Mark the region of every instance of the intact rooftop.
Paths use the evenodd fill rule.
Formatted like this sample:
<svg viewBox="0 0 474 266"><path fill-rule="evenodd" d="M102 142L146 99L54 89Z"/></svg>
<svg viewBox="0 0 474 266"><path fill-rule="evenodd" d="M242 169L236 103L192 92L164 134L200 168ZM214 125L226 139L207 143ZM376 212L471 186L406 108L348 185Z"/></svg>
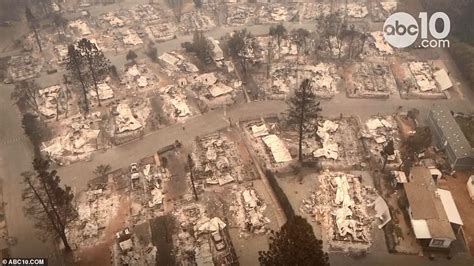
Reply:
<svg viewBox="0 0 474 266"><path fill-rule="evenodd" d="M411 179L410 182L404 184L405 190L411 210L411 218L416 237L420 239L439 238L456 239L448 217L444 209L443 204L438 193L430 172L428 168L422 167L413 167L410 175Z"/></svg>
<svg viewBox="0 0 474 266"><path fill-rule="evenodd" d="M451 112L446 106L435 104L431 110L432 116L438 126L443 132L445 138L449 143L453 150L457 158L460 158L468 156L474 156L474 150L463 133L459 125L456 121Z"/></svg>

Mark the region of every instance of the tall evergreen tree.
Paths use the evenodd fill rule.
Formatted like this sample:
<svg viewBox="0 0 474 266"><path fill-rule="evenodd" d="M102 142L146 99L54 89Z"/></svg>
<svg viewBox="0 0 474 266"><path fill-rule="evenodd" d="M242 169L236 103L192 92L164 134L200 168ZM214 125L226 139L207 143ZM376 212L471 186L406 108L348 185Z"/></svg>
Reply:
<svg viewBox="0 0 474 266"><path fill-rule="evenodd" d="M209 41L206 37L202 31L195 31L193 37L192 49L196 54L199 59L204 63L210 61L211 57L211 46Z"/></svg>
<svg viewBox="0 0 474 266"><path fill-rule="evenodd" d="M288 101L287 121L290 126L296 126L298 130L299 136L299 154L298 158L300 162L303 160L303 155L302 146L304 135L310 128L317 131L317 120L319 116L321 111L320 102L316 102L316 95L314 94L310 79L305 79L302 83L300 87L295 90L294 94Z"/></svg>
<svg viewBox="0 0 474 266"><path fill-rule="evenodd" d="M323 252L322 247L322 241L317 239L314 234L312 227L302 216L296 216L293 218L288 220L278 232L271 231L268 251L259 251L259 261L261 265L270 266L282 265L303 266L309 265L314 266L329 266L329 259L327 253Z"/></svg>
<svg viewBox="0 0 474 266"><path fill-rule="evenodd" d="M68 45L68 55L66 59L66 67L69 72L72 78L80 83L82 91L84 108L85 113L89 113L89 101L87 95L88 90L87 87L87 74L85 69L85 62L83 57L80 51L76 49L75 45Z"/></svg>
<svg viewBox="0 0 474 266"><path fill-rule="evenodd" d="M135 63L136 58L138 57L137 55L133 50L129 50L127 54L126 55L126 60Z"/></svg>
<svg viewBox="0 0 474 266"><path fill-rule="evenodd" d="M39 35L38 33L39 23L37 19L33 14L31 11L31 9L27 6L25 10L25 14L28 25L33 31L39 48L40 52L42 52L42 47Z"/></svg>
<svg viewBox="0 0 474 266"><path fill-rule="evenodd" d="M11 94L11 99L15 101L15 102L21 109L26 107L31 109L36 112L39 112L38 108L39 108L37 100L37 96L39 91L39 87L35 80L25 80L16 84L14 89Z"/></svg>
<svg viewBox="0 0 474 266"><path fill-rule="evenodd" d="M247 59L253 56L248 53L254 51L256 47L255 39L250 32L245 29L238 31L234 31L231 36L227 43L227 48L229 53L233 58L238 60L241 65L243 70L246 75L247 71Z"/></svg>
<svg viewBox="0 0 474 266"><path fill-rule="evenodd" d="M271 26L269 30L269 35L277 39L277 43L279 51L280 54L281 48L281 41L283 37L287 34L287 30L286 29L282 24L279 24L275 26Z"/></svg>
<svg viewBox="0 0 474 266"><path fill-rule="evenodd" d="M26 135L30 139L32 146L33 144L35 158L40 158L41 156L40 146L45 137L46 127L37 116L28 112L23 115L22 122L22 126Z"/></svg>
<svg viewBox="0 0 474 266"><path fill-rule="evenodd" d="M35 226L44 233L53 233L53 236L59 238L64 245L65 251L69 252L71 249L66 234L66 229L69 223L76 217L77 213L73 205L73 200L74 196L70 187L66 186L64 188L60 186L60 179L55 170L50 170L50 162L42 159L34 159L33 164L34 172L28 171L22 173L24 188L22 197L26 204L24 210L26 215L33 218L35 222Z"/></svg>
<svg viewBox="0 0 474 266"><path fill-rule="evenodd" d="M308 30L301 28L298 29L292 32L292 37L296 44L297 45L298 53L299 54L306 52L307 46L307 41L310 35L310 33Z"/></svg>
<svg viewBox="0 0 474 266"><path fill-rule="evenodd" d="M95 43L93 43L89 40L84 38L79 41L78 46L79 51L88 67L90 76L92 79L96 94L97 95L98 105L101 106L101 103L99 95L98 84L109 72L111 67L111 63L105 56L102 51L99 50Z"/></svg>

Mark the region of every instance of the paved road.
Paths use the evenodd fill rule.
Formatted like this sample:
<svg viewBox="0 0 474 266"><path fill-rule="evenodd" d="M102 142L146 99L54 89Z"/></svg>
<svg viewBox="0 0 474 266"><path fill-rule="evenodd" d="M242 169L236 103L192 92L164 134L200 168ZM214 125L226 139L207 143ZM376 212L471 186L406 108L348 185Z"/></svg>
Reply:
<svg viewBox="0 0 474 266"><path fill-rule="evenodd" d="M60 168L59 172L65 183L72 186L78 191L82 190L90 179L94 177L92 172L98 164L109 164L114 168L121 168L143 157L150 155L160 148L172 143L177 139L188 144L192 142L196 136L206 134L227 127L229 117L234 121L256 118L262 116L281 113L287 108L283 101L266 101L248 103L230 108L225 115L223 110L215 110L200 116L189 119L184 125L187 130L182 131L182 125L175 125L154 132L137 141L94 154L92 162L82 162ZM23 134L18 113L9 100L11 86L2 85L0 87L0 143L0 175L4 180L4 197L7 203L6 208L7 221L10 234L18 239L18 244L11 249L13 256L46 256L52 249L36 238L32 224L22 214L21 189L19 174L29 168L32 154L31 149ZM437 102L447 105L454 110L467 111L473 111L472 103L474 99L472 92L463 88L460 92L455 92L452 99L448 100L429 101L425 100L401 100L396 94L386 100L354 99L346 99L344 91L337 94L334 99L322 103L324 116L337 116L341 113L347 115L359 115L363 120L373 114L374 110L384 113L393 113L400 106L419 109L423 115L427 113L432 103ZM331 261L336 265L350 265L354 264L375 265L397 265L404 263L410 265L424 265L427 260L413 256L386 256L386 254L370 254L367 258L360 260L338 255L331 255ZM178 36L178 38L167 42L157 44L158 52L162 53L176 49L182 42L191 40L191 36ZM38 81L43 85L49 85L57 83L62 74L42 76ZM218 38L233 30L243 27L234 28L219 28L209 32L208 35ZM115 65L120 66L125 63L125 54L107 54ZM268 26L260 25L245 27L254 34L265 34L268 30ZM286 24L287 28L296 27L313 28L313 24ZM431 265L447 265L438 260L434 262L428 261ZM144 56L143 51L139 50L139 56ZM450 63L449 57L442 57Z"/></svg>
<svg viewBox="0 0 474 266"><path fill-rule="evenodd" d="M234 122L252 119L273 114L280 114L286 110L286 104L282 101L256 101L228 108L225 118L223 110L215 110L188 120L183 124L186 130L182 131L182 124L170 126L151 133L136 141L112 148L104 152L94 154L91 162L80 162L59 168L58 170L64 181L79 191L84 188L88 181L95 176L92 172L98 164L110 164L113 169L123 167L144 157L151 155L162 147L173 143L177 139L185 143L191 143L196 136L204 135L228 126L228 117ZM419 109L422 117L426 115L434 102L444 104L454 110L465 111L474 111L473 106L464 100L460 99L442 100L402 100L395 96L386 100L360 99L350 99L341 93L331 100L322 102L323 115L327 117L335 117L341 114L348 115L358 115L363 121L373 115L375 110L382 114L395 113L400 105L404 110L415 108Z"/></svg>
<svg viewBox="0 0 474 266"><path fill-rule="evenodd" d="M28 140L24 135L20 123L20 116L16 107L8 100L12 86L0 86L0 176L3 180L3 191L7 224L10 236L15 237L19 243L11 248L11 256L47 257L51 252L51 247L47 245L37 238L37 234L30 220L25 218L23 212L23 202L21 198L21 194L22 186L20 182L20 173L31 168L32 150Z"/></svg>
<svg viewBox="0 0 474 266"><path fill-rule="evenodd" d="M329 256L331 265L336 266L403 266L472 266L474 262L472 258L462 254L455 256L450 260L441 257L430 261L427 257L412 255L404 255L398 254L388 255L384 252L382 253L369 253L366 257L356 258L350 257L343 253L330 253Z"/></svg>
<svg viewBox="0 0 474 266"><path fill-rule="evenodd" d="M199 116L191 118L182 124L178 124L164 128L149 134L136 141L112 148L104 152L94 154L91 162L79 162L74 164L59 168L58 171L64 182L69 184L78 191L84 188L88 181L95 176L91 173L99 164L110 164L113 169L124 167L144 157L151 155L161 148L171 144L178 140L186 144L191 144L195 137L211 133L229 126L228 116L233 122L242 119L248 119L277 113L284 108L284 103L277 101L269 101L267 102L255 102L232 108L226 111L226 116L223 110L214 110Z"/></svg>

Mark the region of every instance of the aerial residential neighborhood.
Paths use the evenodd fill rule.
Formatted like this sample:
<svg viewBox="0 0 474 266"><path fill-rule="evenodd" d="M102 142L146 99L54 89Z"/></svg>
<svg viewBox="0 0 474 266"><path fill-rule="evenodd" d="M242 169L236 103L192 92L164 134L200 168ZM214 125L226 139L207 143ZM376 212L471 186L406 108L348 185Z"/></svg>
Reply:
<svg viewBox="0 0 474 266"><path fill-rule="evenodd" d="M2 265L404 265L474 265L474 1L435 0L303 0L299 1L175 0L0 0L0 257Z"/></svg>

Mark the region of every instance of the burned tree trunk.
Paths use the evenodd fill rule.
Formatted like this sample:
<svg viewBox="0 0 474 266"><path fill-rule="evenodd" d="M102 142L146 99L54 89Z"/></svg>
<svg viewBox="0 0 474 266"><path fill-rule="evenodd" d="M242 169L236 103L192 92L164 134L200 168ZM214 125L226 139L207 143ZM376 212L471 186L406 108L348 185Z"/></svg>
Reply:
<svg viewBox="0 0 474 266"><path fill-rule="evenodd" d="M70 72L72 77L73 77L80 82L84 101L84 109L85 113L88 113L90 109L87 94L86 80L83 71L84 61L80 52L76 49L74 45L69 45L68 50L67 64L67 68Z"/></svg>
<svg viewBox="0 0 474 266"><path fill-rule="evenodd" d="M313 91L310 79L305 79L300 86L300 87L295 90L294 95L290 98L288 102L287 121L290 126L297 126L299 138L298 144L299 148L299 154L298 159L301 163L303 160L303 141L305 132L311 125L317 129L317 120L319 117L319 113L321 112L320 103L316 101L316 96Z"/></svg>
<svg viewBox="0 0 474 266"><path fill-rule="evenodd" d="M23 192L23 200L26 201L25 208L25 214L29 216L35 220L35 226L47 233L52 232L55 236L60 238L64 246L66 253L72 250L66 235L66 226L77 214L75 209L72 204L73 195L69 186L63 187L60 186L60 179L57 175L55 170L49 170L50 162L40 159L35 159L33 163L34 172L26 172L22 173L23 181L25 185Z"/></svg>

